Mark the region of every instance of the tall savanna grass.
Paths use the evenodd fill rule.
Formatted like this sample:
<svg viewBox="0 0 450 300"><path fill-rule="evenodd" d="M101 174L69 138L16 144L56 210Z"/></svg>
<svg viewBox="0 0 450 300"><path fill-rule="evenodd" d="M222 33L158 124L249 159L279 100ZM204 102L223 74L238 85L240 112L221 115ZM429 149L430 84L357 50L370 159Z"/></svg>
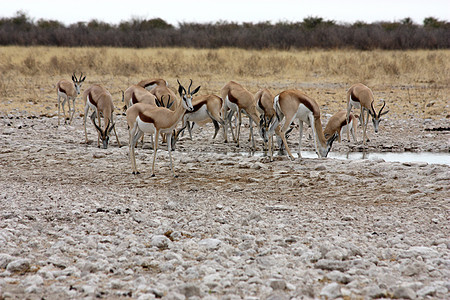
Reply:
<svg viewBox="0 0 450 300"><path fill-rule="evenodd" d="M450 82L450 50L370 51L348 50L307 50L291 51L269 50L246 50L230 48L213 50L203 49L171 48L132 49L126 48L90 48L20 47L0 47L0 111L7 112L13 109L25 109L30 111L54 113L56 101L55 83L62 78L70 79L72 72L83 72L87 77L84 88L93 83L101 84L110 90L117 101L121 91L144 78L163 77L172 86L176 86L176 79L186 83L191 77L196 84L202 85L202 93L219 93L221 87L229 80L236 80L253 92L262 87L268 87L275 93L290 88L299 88L304 90L331 111L345 106L345 92L349 85L356 82L364 82L372 88L377 98L385 98L396 113L407 115L404 110L412 110L412 113L426 116L445 117L448 112L448 98ZM81 111L80 100L77 104ZM393 101L402 101L401 105Z"/></svg>

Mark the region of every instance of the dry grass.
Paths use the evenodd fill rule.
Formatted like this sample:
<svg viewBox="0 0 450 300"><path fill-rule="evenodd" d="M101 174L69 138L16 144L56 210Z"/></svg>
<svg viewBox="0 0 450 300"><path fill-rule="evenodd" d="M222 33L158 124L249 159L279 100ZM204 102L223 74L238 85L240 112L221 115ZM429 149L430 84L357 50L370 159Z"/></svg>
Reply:
<svg viewBox="0 0 450 300"><path fill-rule="evenodd" d="M118 48L68 48L46 47L0 47L0 112L25 111L29 114L40 114L53 115L57 109L55 85L60 78L69 78L73 72L83 72L88 76L84 88L93 83L99 83L109 89L115 98L117 107L123 105L119 103L120 91L144 78L155 77L166 78L171 86L176 86L176 78L186 83L190 77L195 83L202 85L201 93L219 93L220 88L229 80L236 80L248 88L251 92L255 92L261 87L268 87L275 93L290 88L299 88L317 100L325 113L332 113L345 107L345 91L352 83L363 82L372 88L377 99L386 100L392 113L401 118L419 117L430 118L448 118L449 110L450 72L450 50L428 51L387 51L325 50L291 51L264 50L260 51L233 49L202 50L175 48L130 49ZM78 100L77 110L82 112L82 103Z"/></svg>

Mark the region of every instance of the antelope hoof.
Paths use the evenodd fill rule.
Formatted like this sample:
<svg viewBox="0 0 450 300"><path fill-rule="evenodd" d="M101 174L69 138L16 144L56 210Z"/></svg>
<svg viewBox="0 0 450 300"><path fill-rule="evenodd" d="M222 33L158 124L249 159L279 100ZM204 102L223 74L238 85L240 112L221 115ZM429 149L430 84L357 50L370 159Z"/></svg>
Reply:
<svg viewBox="0 0 450 300"><path fill-rule="evenodd" d="M152 174L151 177L155 177L155 174Z"/></svg>
<svg viewBox="0 0 450 300"><path fill-rule="evenodd" d="M132 173L133 175L137 175L141 173L137 171L133 171Z"/></svg>
<svg viewBox="0 0 450 300"><path fill-rule="evenodd" d="M178 178L178 175L174 175L174 178Z"/></svg>

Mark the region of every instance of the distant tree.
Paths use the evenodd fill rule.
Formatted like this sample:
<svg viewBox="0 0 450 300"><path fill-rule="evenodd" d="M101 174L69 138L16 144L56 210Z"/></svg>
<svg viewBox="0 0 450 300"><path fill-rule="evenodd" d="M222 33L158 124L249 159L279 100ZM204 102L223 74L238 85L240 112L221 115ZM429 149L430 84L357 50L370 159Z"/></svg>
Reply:
<svg viewBox="0 0 450 300"><path fill-rule="evenodd" d="M442 21L439 20L433 17L428 17L424 19L423 22L424 27L433 28L438 28L442 27L446 25L446 22Z"/></svg>
<svg viewBox="0 0 450 300"><path fill-rule="evenodd" d="M11 24L17 28L19 28L23 30L29 30L33 27L33 23L31 19L27 16L25 12L21 11L17 11L15 16L10 19Z"/></svg>
<svg viewBox="0 0 450 300"><path fill-rule="evenodd" d="M106 31L114 27L107 23L93 19L94 20L89 21L87 25L88 28L91 29L103 31Z"/></svg>
<svg viewBox="0 0 450 300"><path fill-rule="evenodd" d="M401 24L404 25L409 26L413 26L414 24L413 20L409 17L407 17L401 20L400 21Z"/></svg>
<svg viewBox="0 0 450 300"><path fill-rule="evenodd" d="M39 28L46 29L50 29L61 28L66 27L61 22L54 20L50 20L40 19L37 21L37 25Z"/></svg>
<svg viewBox="0 0 450 300"><path fill-rule="evenodd" d="M323 18L319 17L315 17L309 16L311 17L304 18L302 24L305 28L310 29L316 28L318 26L323 23Z"/></svg>

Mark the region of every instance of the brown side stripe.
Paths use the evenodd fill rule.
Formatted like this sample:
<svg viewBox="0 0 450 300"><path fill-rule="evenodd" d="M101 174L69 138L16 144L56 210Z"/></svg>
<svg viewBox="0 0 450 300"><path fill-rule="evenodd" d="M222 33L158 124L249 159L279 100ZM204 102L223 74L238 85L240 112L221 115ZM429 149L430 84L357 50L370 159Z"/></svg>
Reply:
<svg viewBox="0 0 450 300"><path fill-rule="evenodd" d="M136 97L134 92L133 91L131 99L133 104L135 104L139 102Z"/></svg>
<svg viewBox="0 0 450 300"><path fill-rule="evenodd" d="M354 92L352 90L351 95L351 99L356 102L360 102L359 98L355 96Z"/></svg>
<svg viewBox="0 0 450 300"><path fill-rule="evenodd" d="M190 113L194 112L197 112L202 106L206 104L206 100L204 100L200 102L193 106L194 110Z"/></svg>
<svg viewBox="0 0 450 300"><path fill-rule="evenodd" d="M154 123L154 121L151 117L146 115L141 112L139 113L139 117L143 122L148 123Z"/></svg>
<svg viewBox="0 0 450 300"><path fill-rule="evenodd" d="M310 111L314 113L314 111L313 107L310 102L305 99L300 98L300 100L299 98L301 104L305 105Z"/></svg>
<svg viewBox="0 0 450 300"><path fill-rule="evenodd" d="M92 95L90 91L88 95L89 101L90 103L96 107L97 107L97 103L95 103L92 97Z"/></svg>
<svg viewBox="0 0 450 300"><path fill-rule="evenodd" d="M347 125L347 120L345 119L341 122L340 127L341 128L346 125ZM351 115L349 117L349 122L353 122L352 121L354 117L355 116Z"/></svg>
<svg viewBox="0 0 450 300"><path fill-rule="evenodd" d="M237 104L238 100L229 92L228 93L228 97L229 101L235 104Z"/></svg>
<svg viewBox="0 0 450 300"><path fill-rule="evenodd" d="M144 85L144 88L148 88L146 87L156 84L153 80L152 82L150 82Z"/></svg>
<svg viewBox="0 0 450 300"><path fill-rule="evenodd" d="M257 103L259 107L263 110L264 110L264 107L262 105L261 99L262 98L258 99Z"/></svg>
<svg viewBox="0 0 450 300"><path fill-rule="evenodd" d="M63 88L59 87L58 90L59 88L59 92L67 94L65 90Z"/></svg>

